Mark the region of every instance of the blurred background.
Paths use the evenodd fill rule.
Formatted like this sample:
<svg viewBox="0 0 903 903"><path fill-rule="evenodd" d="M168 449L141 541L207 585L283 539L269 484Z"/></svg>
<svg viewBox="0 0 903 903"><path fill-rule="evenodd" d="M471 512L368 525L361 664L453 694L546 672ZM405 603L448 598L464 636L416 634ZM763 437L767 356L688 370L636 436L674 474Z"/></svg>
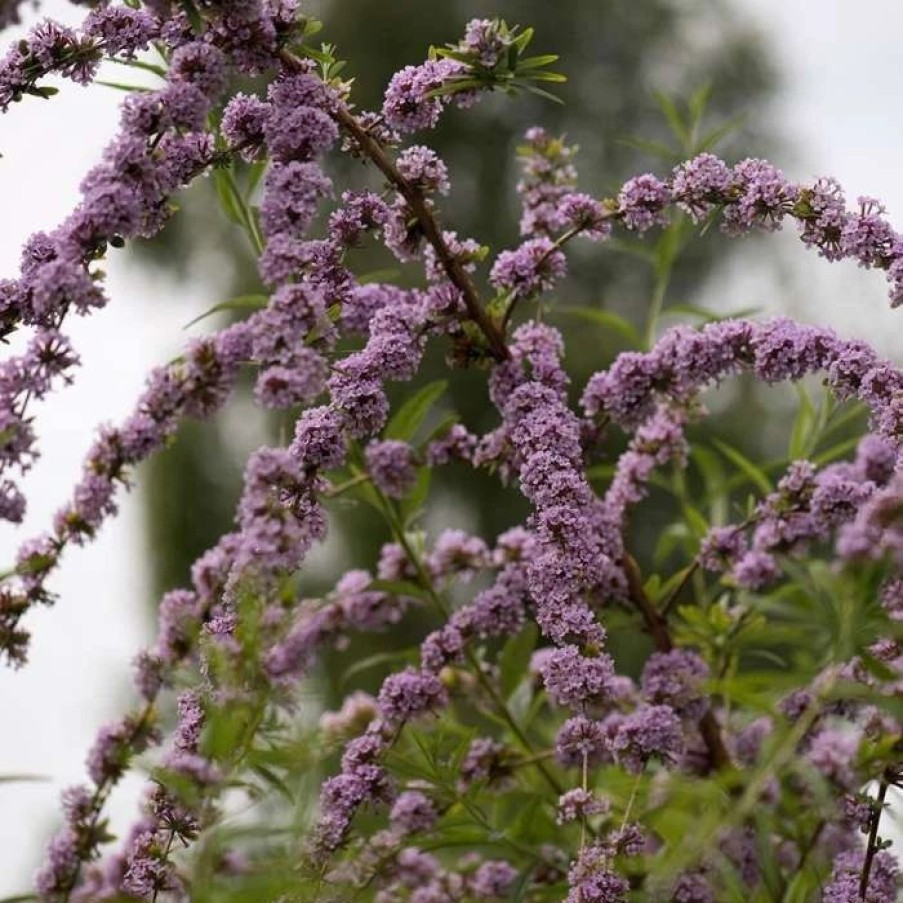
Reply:
<svg viewBox="0 0 903 903"><path fill-rule="evenodd" d="M750 155L767 155L793 179L838 178L852 201L859 194L879 196L903 222L903 116L896 112L903 65L895 39L903 14L890 0L860 5L824 0L816 14L805 0L566 0L460 0L427 6L413 1L327 0L304 8L325 20L324 39L337 44L356 81L354 97L361 108L375 108L392 71L423 59L427 45L456 40L472 16L493 15L536 27L535 51L559 53L568 82L557 90L562 106L531 97L494 97L465 113L451 112L435 135L423 136L450 164L454 189L441 208L444 223L497 249L517 243L516 149L525 128L537 123L579 145L580 188L601 195L612 194L626 177L644 171L666 172L670 162L647 155L636 141L673 142L656 98L657 91L682 100L707 84L711 90L704 125L709 128L739 120L718 150L729 162ZM137 489L92 546L69 553L54 584L61 603L31 619L34 638L29 666L18 673L0 670L0 775L35 776L35 782L0 782L0 836L0 896L25 889L55 820L59 790L83 779L83 759L98 727L128 706L130 659L150 636L159 592L185 583L190 563L229 526L245 455L280 429L240 399L213 423L186 425L174 445L137 474ZM214 190L203 181L182 198L184 208L157 241L113 254L108 265L110 307L70 328L84 362L75 384L40 407L37 424L44 456L28 476L29 515L23 528L0 527L0 567L11 561L20 540L44 529L74 481L97 423L119 420L131 409L149 367L172 358L187 337L215 326L211 319L185 330L194 316L226 298L259 288L241 234L218 214ZM667 300L723 313L745 309L788 313L871 341L892 358L903 358L899 316L888 310L883 276L844 264L831 266L800 247L792 228L786 234L730 243L714 230L679 259ZM75 202L79 180L115 131L120 92L67 85L49 104L31 98L0 118L0 193L0 277L15 275L20 246L31 232L57 224ZM562 305L589 304L617 313L642 329L652 289L650 268L636 258L593 245L572 249L570 277L557 296ZM461 481L452 466L435 480L427 531L455 525L490 537L519 519L522 509L488 479ZM753 455L768 455L784 444L792 406L739 384L710 429ZM357 508L337 511L329 541L312 562L304 589L321 591L348 565L370 566L385 537L378 522ZM625 345L616 333L553 313L552 321L568 333L568 363L576 389ZM492 426L481 373L457 373L447 401L473 430ZM132 778L113 796L114 826L129 821L142 782ZM80 12L59 0L47 0L40 12L75 23ZM422 378L433 379L444 363L439 348ZM5 47L38 16L29 10L24 25L4 35ZM386 266L385 257L361 258L364 270ZM768 430L757 426L768 407Z"/></svg>

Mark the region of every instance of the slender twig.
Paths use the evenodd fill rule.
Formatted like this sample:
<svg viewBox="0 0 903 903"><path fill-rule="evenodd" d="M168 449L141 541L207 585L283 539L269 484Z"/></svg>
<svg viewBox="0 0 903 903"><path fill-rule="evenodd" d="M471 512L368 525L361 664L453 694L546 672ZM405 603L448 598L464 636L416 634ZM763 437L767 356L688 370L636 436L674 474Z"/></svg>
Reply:
<svg viewBox="0 0 903 903"><path fill-rule="evenodd" d="M341 495L345 492L357 486L367 482L371 479L369 473L361 473L349 479L324 491L323 495L327 498L333 498Z"/></svg>
<svg viewBox="0 0 903 903"><path fill-rule="evenodd" d="M618 834L623 833L631 814L643 775L641 770L636 776L631 793L624 811Z"/></svg>
<svg viewBox="0 0 903 903"><path fill-rule="evenodd" d="M60 903L67 903L73 890L77 886L85 859L92 853L91 845L95 839L98 826L106 801L109 796L115 782L111 775L105 777L95 788L90 804L92 816L76 852L78 859L76 867L66 885L60 888ZM144 706L130 733L123 741L124 747L129 747L151 723L154 709L154 701L150 700Z"/></svg>
<svg viewBox="0 0 903 903"><path fill-rule="evenodd" d="M641 615L658 651L667 653L674 649L675 645L666 620L650 601L643 588L638 567L632 557L628 555L625 560L625 570L628 582L628 591L630 600ZM720 769L731 765L731 759L723 740L720 727L710 707L698 722L698 728L708 751L714 769Z"/></svg>
<svg viewBox="0 0 903 903"><path fill-rule="evenodd" d="M508 707L484 672L480 662L472 649L465 645L464 653L467 660L483 690L489 698L495 708L497 713L506 723L528 756L530 762L538 771L549 786L560 796L563 792L563 787L546 766L543 757L539 756L526 734L511 713ZM374 486L393 535L401 546L417 574L417 579L442 617L448 619L451 613L445 601L436 590L431 579L418 555L411 545L392 505L379 489Z"/></svg>
<svg viewBox="0 0 903 903"><path fill-rule="evenodd" d="M588 227L582 225L573 227L560 235L538 260L535 265L537 272L550 256ZM508 298L502 321L502 333L507 335L507 329L516 307L521 296L515 292L511 292Z"/></svg>
<svg viewBox="0 0 903 903"><path fill-rule="evenodd" d="M510 354L501 331L485 311L475 285L458 257L451 251L433 214L422 192L405 179L380 144L343 105L339 105L335 116L340 125L351 134L361 149L402 195L410 207L426 239L435 251L438 259L450 280L460 291L469 316L482 331L494 356L500 361L510 359Z"/></svg>
<svg viewBox="0 0 903 903"><path fill-rule="evenodd" d="M672 590L661 605L659 611L662 617L666 617L684 589L688 584L700 567L700 562L697 556L686 569L680 580Z"/></svg>
<svg viewBox="0 0 903 903"><path fill-rule="evenodd" d="M866 897L873 860L878 850L878 832L889 784L888 777L885 772L880 781L877 797L874 802L866 851L859 884L859 898L864 901Z"/></svg>
<svg viewBox="0 0 903 903"><path fill-rule="evenodd" d="M801 873L810 856L815 849L818 842L827 824L826 819L821 819L816 826L812 834L806 844L801 850L801 854L795 869L796 874ZM783 876L781 876L780 883L780 903L786 903L788 892L791 886L790 882Z"/></svg>
<svg viewBox="0 0 903 903"><path fill-rule="evenodd" d="M480 299L476 286L460 260L450 249L423 193L402 175L379 141L365 128L343 103L339 102L333 114L337 122L354 140L365 156L370 159L408 203L425 237L436 253L438 259L450 281L459 289L468 314L484 335L494 357L499 361L510 360L510 354L501 331L486 311ZM281 50L280 57L284 64L296 70L301 64L301 60L287 50Z"/></svg>
<svg viewBox="0 0 903 903"><path fill-rule="evenodd" d="M161 861L165 862L168 858L170 853L175 836L175 830L171 829L168 836L165 848L161 857ZM152 899L152 903L156 903L160 888L159 884L155 883Z"/></svg>

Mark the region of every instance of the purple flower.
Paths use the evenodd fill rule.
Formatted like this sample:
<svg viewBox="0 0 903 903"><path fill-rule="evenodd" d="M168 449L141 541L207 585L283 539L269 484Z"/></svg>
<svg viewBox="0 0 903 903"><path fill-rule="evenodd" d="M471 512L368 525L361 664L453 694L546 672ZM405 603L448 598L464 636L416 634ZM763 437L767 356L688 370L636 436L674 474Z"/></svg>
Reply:
<svg viewBox="0 0 903 903"><path fill-rule="evenodd" d="M805 244L816 247L820 255L831 261L840 260L844 255L841 240L848 218L843 191L838 183L833 178L820 178L811 189L801 189L799 197L801 202L810 209L800 217L801 239Z"/></svg>
<svg viewBox="0 0 903 903"><path fill-rule="evenodd" d="M657 225L667 225L668 219L664 211L671 199L671 193L667 185L649 173L631 179L625 183L618 195L618 211L626 228L642 233Z"/></svg>
<svg viewBox="0 0 903 903"><path fill-rule="evenodd" d="M510 753L507 747L503 744L490 738L480 738L472 741L464 758L461 763L459 770L462 786L467 789L473 782L482 781L495 784L506 781L510 776L511 772Z"/></svg>
<svg viewBox="0 0 903 903"><path fill-rule="evenodd" d="M526 619L526 605L529 597L526 576L522 568L515 565L503 569L492 586L478 593L471 604L466 608L461 610L457 618L479 637L484 638L510 636L516 634L522 627Z"/></svg>
<svg viewBox="0 0 903 903"><path fill-rule="evenodd" d="M723 203L732 179L730 170L723 161L709 153L703 153L675 168L671 183L671 191L674 200L697 222L706 217L716 204Z"/></svg>
<svg viewBox="0 0 903 903"><path fill-rule="evenodd" d="M287 364L277 364L261 370L255 383L254 396L263 407L274 409L284 409L311 402L324 391L328 373L328 365L325 359L313 349L301 347L294 350L293 359Z"/></svg>
<svg viewBox="0 0 903 903"><path fill-rule="evenodd" d="M745 553L737 562L731 572L738 585L747 589L758 590L763 588L774 581L778 576L777 564L773 556L758 550L752 550Z"/></svg>
<svg viewBox="0 0 903 903"><path fill-rule="evenodd" d="M551 698L558 704L574 707L601 702L608 696L612 679L614 675L614 666L611 657L603 653L593 657L587 657L575 646L569 645L556 650L550 654L543 668L543 678L546 690Z"/></svg>
<svg viewBox="0 0 903 903"><path fill-rule="evenodd" d="M815 734L809 741L806 758L825 778L844 790L853 791L859 786L854 766L861 739L856 733L844 732L834 729L826 728Z"/></svg>
<svg viewBox="0 0 903 903"><path fill-rule="evenodd" d="M460 64L445 59L428 61L419 66L407 66L393 75L386 90L382 113L389 127L403 133L408 133L436 126L444 104L445 98L427 96L432 92L442 87L448 77L459 70Z"/></svg>
<svg viewBox="0 0 903 903"><path fill-rule="evenodd" d="M872 860L865 897L861 897L859 891L863 865L864 853L860 849L841 853L835 860L830 880L823 890L823 903L859 903L864 899L865 903L893 903L897 898L899 867L893 855L885 849L877 852Z"/></svg>
<svg viewBox="0 0 903 903"><path fill-rule="evenodd" d="M560 205L566 196L572 194L577 182L577 173L572 161L577 147L565 145L562 139L553 138L541 128L530 128L525 135L526 144L518 151L523 172L523 176L516 187L522 199L523 211L520 223L521 234L527 236L548 236L564 228L566 223Z"/></svg>
<svg viewBox="0 0 903 903"><path fill-rule="evenodd" d="M502 860L490 860L480 865L469 881L471 895L479 899L498 899L507 897L518 877L518 871L507 862Z"/></svg>
<svg viewBox="0 0 903 903"><path fill-rule="evenodd" d="M225 56L219 49L210 43L198 40L183 44L173 52L170 62L168 78L172 81L189 83L197 88L210 100L216 100L225 88L227 73L227 65Z"/></svg>
<svg viewBox="0 0 903 903"><path fill-rule="evenodd" d="M712 527L701 542L698 557L700 564L709 571L722 572L733 566L746 550L746 540L743 530L735 526Z"/></svg>
<svg viewBox="0 0 903 903"><path fill-rule="evenodd" d="M649 703L670 705L679 716L692 720L698 720L708 707L708 700L703 696L702 684L709 676L709 667L696 653L680 648L667 653L653 653L644 666L641 683L642 691L645 698Z"/></svg>
<svg viewBox="0 0 903 903"><path fill-rule="evenodd" d="M461 424L453 424L443 435L429 443L427 450L427 463L431 466L439 466L447 464L456 459L471 463L477 442L476 437L472 434Z"/></svg>
<svg viewBox="0 0 903 903"><path fill-rule="evenodd" d="M341 207L329 217L329 233L332 240L341 245L349 247L357 246L364 234L384 226L389 216L389 208L379 196L371 192L343 192ZM343 321L348 324L348 311L343 303ZM364 328L357 330L362 332L366 331L366 322ZM359 290L367 287L355 287Z"/></svg>
<svg viewBox="0 0 903 903"><path fill-rule="evenodd" d="M328 383L334 406L343 416L343 426L353 436L358 438L376 433L384 426L388 418L389 403L384 390L378 380L339 371L333 374Z"/></svg>
<svg viewBox="0 0 903 903"><path fill-rule="evenodd" d="M328 151L338 139L338 127L332 117L322 110L312 106L284 107L275 103L264 125L265 140L272 159L280 163L288 163L292 161L306 162L312 160Z"/></svg>
<svg viewBox="0 0 903 903"><path fill-rule="evenodd" d="M611 748L616 760L628 770L635 773L640 772L650 760L657 759L665 763L673 763L683 748L683 736L679 719L669 705L644 705L621 721L611 742Z"/></svg>
<svg viewBox="0 0 903 903"><path fill-rule="evenodd" d="M569 893L566 898L566 903L626 903L630 886L625 879L611 871L610 852L604 844L597 842L583 848L568 872Z"/></svg>
<svg viewBox="0 0 903 903"><path fill-rule="evenodd" d="M163 850L152 830L140 834L131 842L126 861L126 868L122 880L121 889L130 895L142 900L150 901L161 891L178 889L173 867L163 854Z"/></svg>
<svg viewBox="0 0 903 903"><path fill-rule="evenodd" d="M369 572L362 570L350 570L337 582L335 592L336 604L348 626L360 631L377 630L399 621L403 613L403 607L398 598L385 592L367 589L373 580Z"/></svg>
<svg viewBox="0 0 903 903"><path fill-rule="evenodd" d="M435 806L429 797L418 791L406 791L398 796L389 815L391 827L396 831L404 835L413 833L430 831L434 826L437 818L437 814Z"/></svg>
<svg viewBox="0 0 903 903"><path fill-rule="evenodd" d="M448 700L445 688L439 679L431 673L408 668L399 673L386 678L377 698L381 714L389 722L401 723L447 705Z"/></svg>
<svg viewBox="0 0 903 903"><path fill-rule="evenodd" d="M564 226L570 229L579 230L580 234L593 241L601 241L606 239L610 236L612 228L609 216L600 202L588 195L574 192L566 195L561 199L558 210L558 214Z"/></svg>
<svg viewBox="0 0 903 903"><path fill-rule="evenodd" d="M108 782L115 782L124 772L126 764L132 753L129 742L131 725L126 722L115 722L101 727L94 745L88 754L87 769L92 781L99 786L104 785Z"/></svg>
<svg viewBox="0 0 903 903"><path fill-rule="evenodd" d="M354 691L344 698L341 708L338 712L325 712L320 716L319 725L325 736L331 739L339 737L351 736L363 730L376 716L377 711L375 698L365 691Z"/></svg>
<svg viewBox="0 0 903 903"><path fill-rule="evenodd" d="M299 238L308 228L315 214L319 201L331 193L331 182L322 172L318 165L314 163L292 161L284 164L273 164L265 180L264 196L260 211L262 228L267 238L282 233Z"/></svg>
<svg viewBox="0 0 903 903"><path fill-rule="evenodd" d="M782 172L766 161L747 157L733 168L731 192L737 197L724 211L723 228L729 234L738 234L757 227L771 232L778 229L783 218L789 212L798 194L798 188L787 181Z"/></svg>
<svg viewBox="0 0 903 903"><path fill-rule="evenodd" d="M506 42L500 31L498 20L488 19L474 19L467 23L464 37L459 47L474 55L482 66L491 70L498 62L506 47Z"/></svg>
<svg viewBox="0 0 903 903"><path fill-rule="evenodd" d="M114 5L94 8L86 18L83 25L85 35L98 38L103 42L103 48L106 54L111 55L121 54L127 58L133 58L137 51L147 49L149 42L157 37L159 29L157 21L147 12L124 6Z"/></svg>
<svg viewBox="0 0 903 903"><path fill-rule="evenodd" d="M428 147L420 145L414 145L407 148L400 153L396 161L396 165L400 174L417 190L426 193L434 193L447 194L450 188L449 176L447 167L434 151Z"/></svg>
<svg viewBox="0 0 903 903"><path fill-rule="evenodd" d="M861 266L876 266L881 264L889 257L895 242L896 236L891 226L882 216L886 209L877 199L860 196L857 200L860 208L858 214L848 217L841 231L840 242L842 252L845 256L858 258Z"/></svg>
<svg viewBox="0 0 903 903"><path fill-rule="evenodd" d="M289 451L305 471L320 470L331 470L341 466L345 459L346 449L342 416L330 407L319 407L304 411L296 423L294 440Z"/></svg>
<svg viewBox="0 0 903 903"><path fill-rule="evenodd" d="M715 893L709 881L703 874L696 872L689 872L681 875L674 882L671 892L673 903L716 903Z"/></svg>
<svg viewBox="0 0 903 903"><path fill-rule="evenodd" d="M576 788L566 792L560 796L557 805L557 814L556 818L557 824L562 825L573 821L584 820L595 815L604 813L608 811L609 805L607 801L597 796L594 792L585 790L581 788Z"/></svg>
<svg viewBox="0 0 903 903"><path fill-rule="evenodd" d="M427 567L434 576L440 579L454 576L463 582L469 582L476 573L489 565L489 551L485 543L481 538L469 535L465 531L454 529L446 529L440 534L426 560Z"/></svg>
<svg viewBox="0 0 903 903"><path fill-rule="evenodd" d="M425 670L438 674L447 666L463 659L465 636L454 624L450 623L428 635L421 645L420 651L422 664Z"/></svg>
<svg viewBox="0 0 903 903"><path fill-rule="evenodd" d="M229 101L224 110L220 127L229 147L234 150L241 149L240 154L243 159L249 162L257 156L264 141L264 130L271 113L270 105L256 97L237 92Z"/></svg>
<svg viewBox="0 0 903 903"><path fill-rule="evenodd" d="M562 252L555 247L552 241L546 238L529 239L515 250L504 251L499 254L490 272L490 281L497 290L513 293L515 297L526 297L548 291L552 288L556 280L564 276L566 272L566 260Z"/></svg>
<svg viewBox="0 0 903 903"><path fill-rule="evenodd" d="M390 498L403 498L413 487L416 477L416 466L411 447L407 443L396 440L386 440L370 442L365 450L366 465L371 478L377 488Z"/></svg>
<svg viewBox="0 0 903 903"><path fill-rule="evenodd" d="M67 826L51 840L47 850L46 861L35 877L35 886L39 893L48 897L57 892L68 889L80 866L81 860L79 853L78 835L72 828Z"/></svg>
<svg viewBox="0 0 903 903"><path fill-rule="evenodd" d="M594 766L611 760L608 747L610 732L620 724L623 716L617 715L610 716L603 722L592 720L582 715L578 715L565 721L559 730L556 740L556 758L567 767L582 767L585 758L588 766Z"/></svg>

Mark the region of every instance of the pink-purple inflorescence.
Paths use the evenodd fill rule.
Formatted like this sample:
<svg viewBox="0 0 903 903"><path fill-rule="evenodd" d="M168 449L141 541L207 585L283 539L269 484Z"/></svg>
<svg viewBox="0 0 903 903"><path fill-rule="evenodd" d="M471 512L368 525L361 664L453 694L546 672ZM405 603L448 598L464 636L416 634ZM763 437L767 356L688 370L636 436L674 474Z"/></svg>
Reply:
<svg viewBox="0 0 903 903"><path fill-rule="evenodd" d="M161 88L132 93L123 104L119 132L82 183L80 203L60 227L27 240L17 278L0 282L0 333L30 329L25 351L0 364L0 519L21 522L26 502L9 470L25 471L37 457L32 404L72 378L79 359L63 330L65 319L106 304L98 262L110 247L159 233L172 211L171 195L210 169L266 161L258 207L245 212L267 300L245 320L190 342L175 361L152 372L131 416L98 432L75 488L47 533L25 542L0 591L0 651L14 666L24 664L29 637L20 620L33 606L54 601L49 582L66 547L89 542L115 510L136 466L167 444L186 417L208 418L226 404L246 367L254 370L256 404L296 414L291 442L250 454L232 530L194 564L190 589L171 590L159 602L156 641L134 661L139 708L101 729L85 763L90 783L63 793L64 826L51 841L35 887L45 901L191 899L192 887L181 855L216 824L258 735L251 729L225 751L210 740L225 723L284 724L299 706L297 687L329 649L341 654L353 635L389 631L415 609L434 620L414 657L387 675L375 695L358 692L320 723L324 739L344 739L338 771L321 784L319 810L300 860L326 879L376 887L379 903L509 899L532 886L554 885L570 903L627 901L632 880L669 837L641 824L642 808L669 783L748 769L755 805L774 806L784 788L811 803L830 787L839 801L812 838L784 838L768 867L791 876L807 856L834 862L820 894L825 903L893 903L899 882L897 864L876 840L880 808L860 791L872 776L886 786L898 773L869 771L865 744L899 742L900 723L880 706L828 697L839 680L889 699L900 692L903 658L898 633L874 638L863 656L822 668L812 685L787 692L775 713L750 720L730 711L716 684L734 664L712 661L699 634L676 634L648 593L629 550L631 517L665 467L686 468L703 392L742 372L768 384L821 374L838 400L860 400L870 410L870 430L849 462L794 461L738 522L707 529L685 576L720 574L721 588L749 602L783 580L813 548L833 552L835 569L885 565L876 606L888 623L903 621L903 485L896 472L903 438L903 373L862 343L784 319L763 323L734 320L668 330L649 351L624 352L584 386L578 412L570 402L563 335L539 319L508 329L515 307L550 293L567 272L565 244L576 236L604 242L617 224L636 234L667 226L676 208L698 223L718 216L727 235L774 230L793 218L804 242L830 261L849 258L887 273L893 306L903 302L903 244L871 197L850 211L836 181L797 185L766 160L746 159L732 166L705 152L664 177L639 174L606 201L578 191L573 147L535 127L521 148L522 245L497 253L485 269L497 313L480 321L474 279L488 249L437 224L437 197L451 191L449 168L426 144L398 148L400 136L434 127L448 106L468 107L522 48L515 33L494 20L473 20L459 44L391 77L380 113L351 114L347 84L324 76L300 47L304 21L292 0L238 0L177 4L156 0L143 6L99 4L76 30L44 21L0 61L0 109L42 90L41 79L50 73L88 84L105 56L130 61L153 41L167 61ZM499 425L482 436L448 423L423 443L391 433L388 385L417 377L429 340L450 339L457 354L494 362L487 388ZM455 463L492 472L527 500L528 517L490 542L460 529L446 528L432 541L399 525L401 508L426 468ZM294 576L329 528L328 498L343 491L340 470L394 525L374 572L351 568L318 600L301 596ZM733 886L760 887L763 869L743 784L723 784L740 803L670 881L662 899L698 903L719 900L726 868ZM502 800L527 772L537 808L563 835L528 856L501 831L459 859L426 853L417 843L486 798ZM451 785L399 773L391 759L409 732L452 721L466 703L481 719L461 743ZM139 817L112 854L104 803L138 753L163 745ZM398 260L422 264L422 288L358 280L345 254L375 235ZM337 190L320 163L336 147L375 163L387 180L384 190ZM636 681L621 673L603 620L614 607L641 617ZM773 738L787 720L805 728L796 740L801 765L786 787L765 772ZM588 472L609 423L628 435L600 493ZM546 752L533 749L522 697L549 711ZM229 876L251 871L253 856L226 849L217 868ZM226 92L235 75L268 77L265 95ZM621 801L603 791L598 775L619 775L634 789ZM175 725L167 735L158 711L164 693L176 695ZM360 810L383 821L367 838L354 836ZM15 3L0 7L0 24L17 19ZM504 661L525 657L513 682ZM360 854L336 867L345 846Z"/></svg>

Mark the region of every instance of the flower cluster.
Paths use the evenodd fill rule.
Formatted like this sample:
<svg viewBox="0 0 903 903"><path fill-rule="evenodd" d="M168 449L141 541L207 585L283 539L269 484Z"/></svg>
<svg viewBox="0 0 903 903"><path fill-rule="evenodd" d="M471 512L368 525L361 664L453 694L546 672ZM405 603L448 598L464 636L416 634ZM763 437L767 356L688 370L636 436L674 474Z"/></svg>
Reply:
<svg viewBox="0 0 903 903"><path fill-rule="evenodd" d="M168 443L186 417L207 418L227 404L244 366L254 368L254 402L294 418L289 444L257 448L248 458L233 528L191 568L191 588L171 590L159 601L156 640L135 659L136 709L101 729L86 761L88 783L64 792L64 824L51 841L34 887L47 903L194 898L217 876L253 880L282 858L292 882L312 880L338 897L372 888L379 903L563 898L574 903L618 903L642 885L665 900L707 901L812 884L811 900L892 903L900 878L879 829L888 788L899 783L900 720L893 703L903 685L903 484L897 470L903 439L903 372L861 342L787 320L728 320L668 330L650 350L625 352L589 379L574 410L562 334L539 317L513 325L514 316L565 277L570 239L606 240L617 223L636 235L667 225L674 207L698 222L719 216L728 235L777 230L789 216L823 257L887 271L894 305L903 299L903 244L872 198L851 212L833 179L798 186L765 160L746 159L732 166L705 152L663 178L641 173L605 201L577 191L576 148L531 128L521 155L522 244L487 260L489 302L481 300L479 267L490 250L440 223L437 197L452 190L448 165L425 143L401 148L401 136L433 127L449 104L467 107L483 89L510 85L547 58L519 59L530 35L491 19L473 20L460 41L391 77L380 113L355 114L330 46L306 46L311 24L290 0L177 3L93 7L78 31L45 21L0 62L0 109L27 94L47 94L38 81L50 72L88 83L104 55L128 61L153 41L165 62L162 87L127 96L117 136L82 183L80 204L58 229L28 239L17 278L0 283L0 329L32 331L24 352L0 364L0 470L29 468L37 455L30 404L71 379L78 359L63 330L65 318L106 304L98 262L110 247L158 233L167 222L172 194L212 167L221 175L228 211L258 250L262 305L237 323L192 341L174 362L154 370L130 417L98 432L72 494L45 534L24 542L0 589L0 653L21 666L29 638L21 620L33 606L54 601L50 581L66 549L92 541L139 464ZM863 402L871 421L851 460L796 459L746 507L746 518L724 526L734 490L717 487L709 525L686 475L703 392L742 372L767 385L821 373L837 400ZM433 468L452 462L494 475L528 506L524 518L491 541L452 525L431 536L417 520ZM297 758L336 770L324 780L302 844L221 849L227 794L275 789L295 802ZM482 435L457 422L431 426L428 386L392 414L388 384L412 381L433 340L450 346L453 362L489 364L488 393L499 423ZM330 499L345 494L381 513L391 533L373 569L351 568L322 596L303 594L302 565L330 528ZM337 711L308 719L301 686L319 664L380 633L388 646L418 630L418 648L362 660L346 676L383 667L379 689L352 686ZM113 853L105 803L139 753L158 747L139 816ZM376 237L397 260L421 262L423 282L413 289L359 278L347 252ZM668 487L688 520L670 525L650 559L635 553L633 530L652 491ZM785 629L825 597L839 626L814 652L788 649ZM373 164L387 184L337 191L323 159L339 149ZM21 522L26 500L6 472L0 475L0 519ZM266 76L261 94L226 93L234 74ZM259 177L259 203L235 181L237 159ZM754 662L776 659L780 680L765 693ZM689 557L674 574L643 575L683 550ZM619 425L627 437L605 444L607 425ZM175 699L174 725L160 714Z"/></svg>

